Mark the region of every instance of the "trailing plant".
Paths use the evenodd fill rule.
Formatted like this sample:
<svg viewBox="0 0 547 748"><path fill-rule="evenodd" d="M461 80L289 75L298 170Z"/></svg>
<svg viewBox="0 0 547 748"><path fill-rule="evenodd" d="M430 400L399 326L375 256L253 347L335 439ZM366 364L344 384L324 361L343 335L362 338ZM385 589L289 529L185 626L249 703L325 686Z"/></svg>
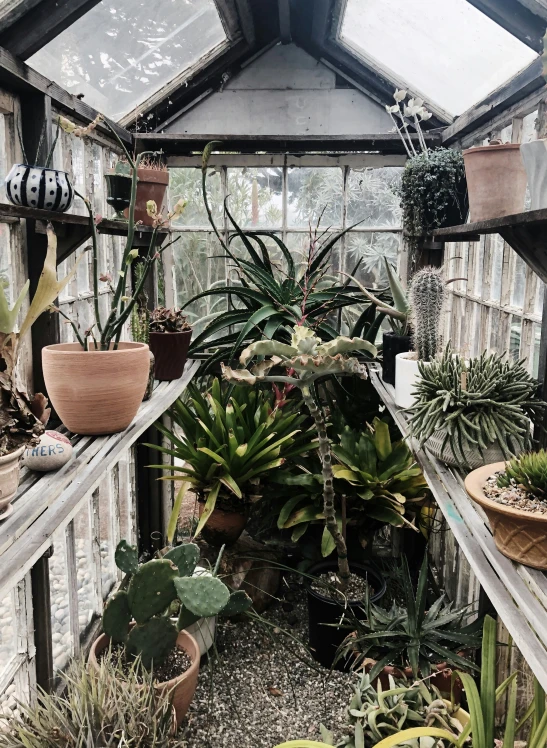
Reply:
<svg viewBox="0 0 547 748"><path fill-rule="evenodd" d="M527 743L528 748L541 748L547 740L547 711L545 711L545 692L534 678L534 699L520 720L516 719L517 696L517 672L512 673L496 688L496 621L488 615L484 618L481 663L480 691L472 676L467 673L461 672L454 673L452 677L460 677L465 689L470 717L469 721L459 736L455 739L452 733L441 729L417 728L400 731L376 744L376 748L393 748L410 740L423 737L440 738L454 743L458 748L462 748L471 737L472 748L493 748L497 744L496 737L498 730L503 731L503 748L515 748L515 734L532 718ZM509 691L507 707L503 714L504 724L496 723L496 708L498 701Z"/></svg>
<svg viewBox="0 0 547 748"><path fill-rule="evenodd" d="M385 610L371 602L367 591L364 611L347 611L348 618L347 627L352 633L339 648L336 659L352 657L354 667L358 668L367 660L376 660L370 672L371 679L377 678L385 666L394 666L403 670L410 665L414 678L430 676L434 664L445 662L449 665L467 670L479 670L472 662L458 653L462 650L469 650L479 648L482 640L476 629L481 627L480 620L466 626L462 623L470 611L468 606L457 608L446 602L444 593L428 607L427 603L428 581L428 557L425 553L415 590L405 556L401 566L401 586L404 591L404 605L393 601L390 610Z"/></svg>
<svg viewBox="0 0 547 748"><path fill-rule="evenodd" d="M547 450L542 449L536 452L522 454L506 463L504 472L500 473L497 480L498 487L507 488L514 484L522 486L531 494L544 501L547 493Z"/></svg>
<svg viewBox="0 0 547 748"><path fill-rule="evenodd" d="M346 542L336 517L332 456L324 410L314 393L314 385L317 379L332 375L355 374L363 378L367 377L366 368L357 359L344 355L350 351L363 351L374 358L377 349L368 341L357 338L338 337L324 344L309 327L295 326L291 338L291 345L265 340L251 344L241 355L240 362L244 367L256 356L271 356L270 360L262 360L250 371L246 369L232 369L222 364L223 375L228 381L251 386L259 382L276 382L297 387L314 421L318 439L318 449L322 465L323 487L323 511L326 526L334 541L338 558L338 575L341 588L346 589L350 576ZM268 374L275 366L287 370L287 375Z"/></svg>
<svg viewBox="0 0 547 748"><path fill-rule="evenodd" d="M415 350L419 360L428 362L432 361L440 350L442 344L441 329L441 315L446 295L445 285L442 268L425 267L415 273L410 282L409 291L410 306L412 311L413 341Z"/></svg>
<svg viewBox="0 0 547 748"><path fill-rule="evenodd" d="M178 632L202 618L219 615L231 616L247 611L253 602L243 591L232 592L216 575L222 553L221 549L213 575L192 576L200 556L199 546L189 543L173 547L160 559L154 559L139 565L137 549L122 540L117 547L115 555L116 564L130 579L128 586L112 595L106 603L102 620L103 630L113 643L124 643L125 656L129 659L139 656L144 667L149 670L155 665L160 665L175 646ZM180 611L176 627L171 621L168 615L169 608L177 598L180 602Z"/></svg>
<svg viewBox="0 0 547 748"><path fill-rule="evenodd" d="M211 355L202 368L206 372L216 363L237 358L245 346L264 337L289 344L292 326L303 321L324 341L334 339L338 333L333 324L334 315L350 305L365 304L368 308L360 313L351 329L351 336L361 336L373 343L383 318L371 306L368 299L355 284L348 282L342 284L329 273L332 252L340 238L354 227L350 227L332 236L318 227L310 231L309 250L303 267L299 271L288 247L274 231L242 231L225 201L225 213L233 229L226 240L214 222L207 192L207 170L209 158L215 143L209 143L203 152L202 169L202 188L204 203L210 223L223 250L237 272L237 282L224 283L208 289L194 296L183 305L183 309L199 299L219 296L228 298L230 310L212 314L204 328L191 344L189 356L211 350ZM281 252L281 263L274 258L265 240L273 242L275 252ZM237 240L242 243L236 254L232 243Z"/></svg>
<svg viewBox="0 0 547 748"><path fill-rule="evenodd" d="M423 445L437 430L445 433L442 450L449 445L460 467L468 467L465 451L477 451L482 455L491 444L498 442L507 460L531 446L530 419L543 412L547 404L537 398L538 382L529 375L522 362L507 361L502 355L485 353L467 362L447 346L441 358L426 365L419 361L420 378L415 387L416 401L411 410L411 432Z"/></svg>
<svg viewBox="0 0 547 748"><path fill-rule="evenodd" d="M112 654L100 662L98 668L88 668L83 660L73 661L67 671L58 671L62 689L49 694L41 689L31 703L18 703L18 715L6 717L7 725L0 730L0 748L110 748L185 748L173 733L173 710L169 697L156 689L152 677L137 659L128 667L119 656Z"/></svg>
<svg viewBox="0 0 547 748"><path fill-rule="evenodd" d="M192 329L181 309L170 309L160 306L153 310L150 317L150 332L159 332L163 333L188 331Z"/></svg>
<svg viewBox="0 0 547 748"><path fill-rule="evenodd" d="M220 380L214 379L210 392L203 396L193 384L188 389L188 401L179 400L167 411L181 434L169 430L159 421L155 425L171 444L171 448L147 445L184 462L183 466L154 466L174 471L174 475L166 476L164 480L182 481L168 526L168 541L172 543L183 498L190 486L197 489L205 500L205 506L194 536L199 534L218 503L222 502L242 506L260 498L260 481L263 476L282 466L284 462L317 447L306 423L306 417L298 412L299 402L286 403L282 406L276 405L273 391L269 394L258 387L251 391L229 388L227 392L222 392Z"/></svg>

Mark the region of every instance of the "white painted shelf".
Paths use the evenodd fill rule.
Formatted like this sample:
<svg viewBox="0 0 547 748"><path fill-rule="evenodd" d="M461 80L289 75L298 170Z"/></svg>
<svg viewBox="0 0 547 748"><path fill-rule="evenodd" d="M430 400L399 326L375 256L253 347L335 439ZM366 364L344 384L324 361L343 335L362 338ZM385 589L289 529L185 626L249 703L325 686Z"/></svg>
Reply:
<svg viewBox="0 0 547 748"><path fill-rule="evenodd" d="M105 474L136 441L139 436L156 421L183 392L192 379L199 366L200 361L189 361L181 379L158 383L151 398L141 405L135 418L125 431L107 436L75 436L73 441L74 451L71 460L57 471L43 474L27 470L23 471L17 495L13 503L14 510L11 516L0 523L0 599L21 580L38 559L43 555L51 544L52 535L59 529L66 527L78 512L83 502L97 487Z"/></svg>
<svg viewBox="0 0 547 748"><path fill-rule="evenodd" d="M547 690L547 578L543 572L523 566L508 559L497 550L488 522L480 507L470 500L463 486L463 479L460 473L437 460L427 449L420 449L416 440L409 438L409 445L412 449L441 511L481 585L529 666L543 687ZM369 370L371 381L404 436L408 438L409 426L405 413L394 404L394 389L381 380L381 369L370 366Z"/></svg>

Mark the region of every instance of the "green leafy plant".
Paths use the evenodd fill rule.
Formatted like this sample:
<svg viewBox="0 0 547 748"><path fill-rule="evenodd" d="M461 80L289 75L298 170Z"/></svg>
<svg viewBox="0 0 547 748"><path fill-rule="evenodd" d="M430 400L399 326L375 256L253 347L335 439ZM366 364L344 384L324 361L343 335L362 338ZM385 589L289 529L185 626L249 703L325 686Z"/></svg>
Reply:
<svg viewBox="0 0 547 748"><path fill-rule="evenodd" d="M40 690L31 703L19 703L17 716L6 716L7 728L0 729L0 748L122 748L185 748L173 733L173 709L167 695L159 692L155 687L152 676L143 667L138 659L128 668L121 659L113 654L101 660L97 669L87 667L84 661L73 661L67 670L58 673L62 686L61 691L50 693Z"/></svg>
<svg viewBox="0 0 547 748"><path fill-rule="evenodd" d="M468 467L465 450L476 450L482 455L489 445L498 442L507 460L531 445L530 419L544 411L547 405L536 397L538 382L528 374L522 362L507 361L502 355L484 353L468 363L447 346L441 358L426 365L419 363L420 378L415 387L416 402L412 408L411 426L413 435L423 444L437 431L445 432L442 449L448 444L461 468Z"/></svg>
<svg viewBox="0 0 547 748"><path fill-rule="evenodd" d="M497 483L498 487L509 487L514 484L523 486L528 492L544 501L547 493L547 450L542 449L537 452L527 453L523 454L518 457L511 460L505 465L505 471L498 476Z"/></svg>
<svg viewBox="0 0 547 748"><path fill-rule="evenodd" d="M187 331L192 329L187 321L187 317L183 314L181 309L168 309L164 307L158 307L151 312L150 321L150 332L178 332Z"/></svg>
<svg viewBox="0 0 547 748"><path fill-rule="evenodd" d="M394 601L388 611L370 602L367 595L365 609L359 612L347 611L349 618L347 626L352 632L339 649L338 658L353 657L355 667L359 667L365 659L377 660L370 672L371 679L376 678L388 664L403 670L410 665L414 678L430 676L434 664L445 662L452 666L471 670L478 669L470 660L458 654L458 651L480 648L481 639L477 629L481 625L480 621L464 627L463 620L469 613L469 607L455 608L452 603L447 603L443 594L427 608L428 560L426 553L422 563L415 592L406 558L403 558L401 570L401 585L405 595L404 606Z"/></svg>
<svg viewBox="0 0 547 748"><path fill-rule="evenodd" d="M265 340L254 343L242 352L239 362L244 366L255 356L271 356L270 360L262 360L250 371L246 369L232 369L222 365L223 376L229 381L252 386L259 382L276 382L298 388L313 419L318 437L318 449L322 465L323 487L323 512L326 526L334 541L338 558L338 576L341 589L346 589L350 576L346 542L336 517L334 478L332 467L332 456L323 406L317 401L313 389L317 379L330 375L355 374L363 378L367 377L366 368L357 359L344 355L350 351L363 351L370 356L376 356L376 348L366 340L341 336L325 343L309 328L295 325L291 338L291 345ZM268 374L275 366L285 370L287 374Z"/></svg>
<svg viewBox="0 0 547 748"><path fill-rule="evenodd" d="M249 391L230 388L227 394L222 392L220 380L215 379L210 392L204 397L194 385L188 388L188 403L180 399L167 411L181 431L180 436L158 422L155 427L171 442L172 448L147 445L182 461L184 465L167 466L175 473L164 480L183 481L177 495L168 528L168 541L172 542L184 494L191 487L195 488L205 500L205 507L194 535L198 535L217 505L232 509L246 506L259 497L261 477L282 466L286 460L315 448L309 428L305 425L306 417L298 412L298 403L290 403L282 407L276 407L273 393L267 393L259 388ZM167 469L165 464L156 467Z"/></svg>
<svg viewBox="0 0 547 748"><path fill-rule="evenodd" d="M238 275L237 281L216 286L194 296L183 305L183 309L198 299L217 296L228 297L230 309L215 314L191 344L189 355L193 356L211 350L211 354L204 366L206 372L216 363L233 359L247 345L264 337L290 344L291 326L304 320L324 340L334 339L338 333L332 323L333 315L348 306L366 304L367 308L358 316L351 330L351 336L362 336L373 343L382 320L357 286L349 283L341 284L329 272L332 251L340 239L352 226L334 235L310 230L309 252L303 267L299 272L289 249L275 232L241 230L226 202L225 211L233 230L226 241L214 221L208 198L206 181L208 160L215 143L210 143L203 152L202 173L202 187L204 203L212 228L226 255L233 263ZM266 243L266 239L273 243L282 255L282 265L276 260ZM243 257L234 251L234 240L241 241Z"/></svg>
<svg viewBox="0 0 547 748"><path fill-rule="evenodd" d="M154 559L139 565L137 549L122 540L116 550L115 559L117 566L131 577L127 589L120 590L110 597L105 606L102 622L104 631L113 643L124 643L127 658L139 656L145 668L150 669L155 664L160 666L175 645L178 632L202 618L219 615L235 615L246 611L253 603L243 591L232 592L216 575L222 552L221 549L213 575L192 576L200 556L199 548L195 544L187 543L173 547L160 559ZM167 615L171 605L177 598L180 602L179 618L176 627Z"/></svg>

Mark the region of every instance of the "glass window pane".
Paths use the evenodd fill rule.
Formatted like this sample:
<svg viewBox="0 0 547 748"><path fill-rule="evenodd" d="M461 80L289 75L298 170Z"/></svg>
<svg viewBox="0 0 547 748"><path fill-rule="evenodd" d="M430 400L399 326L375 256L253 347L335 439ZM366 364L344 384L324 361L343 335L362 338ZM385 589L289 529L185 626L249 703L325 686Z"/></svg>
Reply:
<svg viewBox="0 0 547 748"><path fill-rule="evenodd" d="M359 228L372 227L401 227L402 215L400 200L398 193L403 169L394 167L379 168L351 169L347 183L347 226L362 221Z"/></svg>
<svg viewBox="0 0 547 748"><path fill-rule="evenodd" d="M490 292L490 300L499 302L501 298L502 276L503 263L504 243L502 237L496 234L494 235L491 247L492 257L492 264Z"/></svg>
<svg viewBox="0 0 547 748"><path fill-rule="evenodd" d="M511 320L509 351L510 357L514 360L518 360L520 357L520 347L522 332L522 319L514 314Z"/></svg>
<svg viewBox="0 0 547 748"><path fill-rule="evenodd" d="M70 623L69 600L69 583L67 573L65 530L61 528L53 536L53 545L54 551L49 563L50 592L51 596L51 613L53 656L53 662L55 670L61 670L65 668L73 651L73 644Z"/></svg>
<svg viewBox="0 0 547 748"><path fill-rule="evenodd" d="M181 305L187 301L193 296L216 285L225 285L227 280L227 267L223 252L215 235L211 233L187 232L180 234L180 240L173 246L175 265L175 285L177 304ZM199 323L207 315L228 310L226 296L220 295L200 299L184 310L194 327L194 337L198 334L202 327Z"/></svg>
<svg viewBox="0 0 547 748"><path fill-rule="evenodd" d="M536 296L534 308L534 313L540 315L542 314L545 289L545 284L538 278L537 282L536 291Z"/></svg>
<svg viewBox="0 0 547 748"><path fill-rule="evenodd" d="M112 118L118 119L144 101L226 39L222 24L213 0L157 0L152 6L144 0L103 0L26 61L42 74L58 83L71 93L85 95L85 102Z"/></svg>
<svg viewBox="0 0 547 748"><path fill-rule="evenodd" d="M198 226L206 228L210 226L204 203L202 189L202 174L201 169L187 168L171 168L170 172L169 193L171 206L174 206L179 199L187 200L187 204L182 214L176 220L172 221L173 226ZM220 172L209 170L207 178L207 190L209 203L215 223L220 230L224 226L222 213L223 197Z"/></svg>
<svg viewBox="0 0 547 748"><path fill-rule="evenodd" d="M78 614L80 637L84 637L90 625L94 619L95 612L101 609L97 600L96 586L94 582L94 565L92 535L90 521L90 508L87 503L78 513L74 520L74 530L77 571Z"/></svg>
<svg viewBox="0 0 547 748"><path fill-rule="evenodd" d="M310 223L314 228L320 220L320 229L342 227L343 187L343 177L341 168L316 167L296 167L288 169L288 189L287 222L290 227L307 227Z"/></svg>
<svg viewBox="0 0 547 748"><path fill-rule="evenodd" d="M525 278L526 266L524 261L516 254L515 261L513 283L511 298L511 306L522 308L524 303L525 283Z"/></svg>
<svg viewBox="0 0 547 748"><path fill-rule="evenodd" d="M537 56L535 52L465 0L356 0L348 0L341 30L341 40L365 58L371 58L395 75L407 80L409 85L415 86L432 101L454 114L460 114L479 101L533 61Z"/></svg>
<svg viewBox="0 0 547 748"><path fill-rule="evenodd" d="M228 208L238 224L243 228L282 228L282 167L270 167L268 168L248 168L228 169Z"/></svg>
<svg viewBox="0 0 547 748"><path fill-rule="evenodd" d="M384 258L386 258L392 267L396 268L400 241L400 234L389 232L379 232L371 233L351 232L346 238L346 272L352 272L356 264L361 260L356 276L360 282L370 287L385 287L388 282Z"/></svg>
<svg viewBox="0 0 547 748"><path fill-rule="evenodd" d="M530 359L530 369L532 376L537 377L539 368L540 345L541 339L541 325L533 324L532 327L532 347Z"/></svg>
<svg viewBox="0 0 547 748"><path fill-rule="evenodd" d="M15 617L13 599L13 594L11 591L4 599L0 600L0 674L1 676L17 653L17 647L15 625Z"/></svg>

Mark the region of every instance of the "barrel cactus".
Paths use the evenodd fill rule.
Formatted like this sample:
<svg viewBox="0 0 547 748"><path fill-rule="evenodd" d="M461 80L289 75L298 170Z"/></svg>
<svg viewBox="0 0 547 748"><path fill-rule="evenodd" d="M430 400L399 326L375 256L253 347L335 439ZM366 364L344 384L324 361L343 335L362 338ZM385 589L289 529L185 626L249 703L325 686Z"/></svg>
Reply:
<svg viewBox="0 0 547 748"><path fill-rule="evenodd" d="M115 557L116 563L123 572L130 575L129 585L109 598L104 609L102 622L104 632L112 642L124 644L127 656L140 656L146 669L162 664L175 645L179 631L203 617L220 615L233 616L244 612L251 607L252 601L244 591L232 592L217 576L192 576L199 559L199 549L195 544L189 543L172 548L160 559L155 559L139 565L137 559L137 549L123 540L117 546ZM180 612L176 626L169 617L170 606L177 599L180 603Z"/></svg>
<svg viewBox="0 0 547 748"><path fill-rule="evenodd" d="M442 346L441 327L441 316L445 299L446 290L442 268L425 267L415 273L410 282L409 295L412 317L414 347L420 360L429 362L434 359Z"/></svg>

